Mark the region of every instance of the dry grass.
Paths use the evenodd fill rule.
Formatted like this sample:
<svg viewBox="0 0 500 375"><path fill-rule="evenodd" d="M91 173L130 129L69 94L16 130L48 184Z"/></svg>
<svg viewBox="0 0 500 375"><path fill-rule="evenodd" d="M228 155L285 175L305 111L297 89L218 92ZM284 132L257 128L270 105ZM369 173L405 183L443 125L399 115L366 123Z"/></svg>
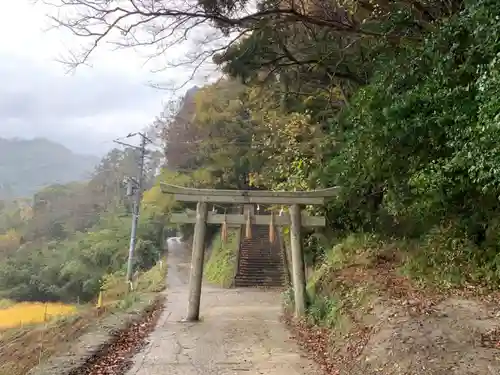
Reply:
<svg viewBox="0 0 500 375"><path fill-rule="evenodd" d="M52 320L44 324L37 324L20 328L8 329L0 332L0 375L24 375L28 373L30 369L36 366L55 353L62 351L67 350L69 344L83 334L96 320L96 315L93 309L81 310L76 314Z"/></svg>
<svg viewBox="0 0 500 375"><path fill-rule="evenodd" d="M136 292L126 293L127 289L123 282L124 277L120 274L108 276L104 296L104 308L98 311L93 304L76 307L62 304L47 304L47 311L44 304L26 303L12 304L12 301L0 300L0 375L25 375L31 369L51 356L67 350L69 345L94 326L109 313L127 309L136 301L144 296L160 291L164 288L166 268L162 262L140 276L134 285ZM44 321L44 315L46 319L45 324L38 324ZM19 325L23 320L23 326Z"/></svg>
<svg viewBox="0 0 500 375"><path fill-rule="evenodd" d="M59 303L18 303L3 309L0 309L0 329L10 328L44 322L55 317L72 315L76 313L76 307L71 305L67 305Z"/></svg>

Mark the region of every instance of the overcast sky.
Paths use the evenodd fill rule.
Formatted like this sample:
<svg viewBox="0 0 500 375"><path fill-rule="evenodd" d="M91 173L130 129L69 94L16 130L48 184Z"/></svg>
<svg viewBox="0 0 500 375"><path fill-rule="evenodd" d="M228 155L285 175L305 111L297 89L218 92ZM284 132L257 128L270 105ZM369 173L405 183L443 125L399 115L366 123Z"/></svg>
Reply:
<svg viewBox="0 0 500 375"><path fill-rule="evenodd" d="M112 140L138 130L149 124L162 109L162 104L172 98L172 92L152 89L145 84L150 81L162 82L175 80L181 84L190 76L185 70L152 75L149 68L143 66L144 60L133 51L114 51L102 49L92 58L92 68L82 66L73 75L67 75L65 65L54 61L68 51L68 47L80 41L60 31L43 32L49 23L45 15L50 11L41 4L33 5L32 0L15 0L6 3L0 15L0 126L0 137L20 137L25 138L44 137L60 142L78 152L89 153L101 153L113 146Z"/></svg>

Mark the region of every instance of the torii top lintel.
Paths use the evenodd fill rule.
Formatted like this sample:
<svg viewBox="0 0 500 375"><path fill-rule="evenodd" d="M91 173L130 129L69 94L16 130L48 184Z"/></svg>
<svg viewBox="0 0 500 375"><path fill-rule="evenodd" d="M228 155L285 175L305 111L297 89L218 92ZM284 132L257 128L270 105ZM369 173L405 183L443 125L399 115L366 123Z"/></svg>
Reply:
<svg viewBox="0 0 500 375"><path fill-rule="evenodd" d="M297 204L316 205L323 204L326 198L330 198L336 196L340 189L336 187L311 191L298 191L294 192L286 191L270 191L248 190L233 190L203 189L189 188L165 183L161 183L161 189L164 194L174 194L176 200L187 202L227 203L244 204Z"/></svg>

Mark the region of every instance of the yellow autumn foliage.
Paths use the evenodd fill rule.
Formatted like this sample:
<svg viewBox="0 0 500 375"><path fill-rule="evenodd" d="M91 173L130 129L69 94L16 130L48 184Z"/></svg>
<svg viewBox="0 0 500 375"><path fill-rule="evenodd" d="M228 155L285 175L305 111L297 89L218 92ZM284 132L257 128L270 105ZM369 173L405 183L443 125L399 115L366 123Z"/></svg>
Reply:
<svg viewBox="0 0 500 375"><path fill-rule="evenodd" d="M33 303L24 302L15 304L4 309L0 309L0 328L9 328L16 327L21 325L41 323L54 317L71 315L76 313L76 307L72 305L67 305L59 303Z"/></svg>
<svg viewBox="0 0 500 375"><path fill-rule="evenodd" d="M4 234L0 234L0 252L4 253L7 252L13 251L19 247L20 243L20 236L16 231L11 229Z"/></svg>

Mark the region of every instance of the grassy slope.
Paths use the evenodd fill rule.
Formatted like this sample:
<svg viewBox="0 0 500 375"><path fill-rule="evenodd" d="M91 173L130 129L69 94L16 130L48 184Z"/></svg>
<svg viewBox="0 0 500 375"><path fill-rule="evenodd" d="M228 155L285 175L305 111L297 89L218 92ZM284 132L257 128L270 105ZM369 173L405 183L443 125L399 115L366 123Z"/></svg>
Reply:
<svg viewBox="0 0 500 375"><path fill-rule="evenodd" d="M405 293L425 293L446 296L460 294L485 295L496 289L496 284L483 276L485 272L481 266L472 264L468 253L459 251L457 241L447 241L453 244L451 246L441 240L447 236L446 232L427 237L423 242L392 241L382 240L371 234L352 234L325 252L323 260L313 271L308 281L307 290L310 304L309 317L315 323L331 326L335 325L343 310L343 304L358 308L370 304L370 296L374 298L381 294L399 297Z"/></svg>
<svg viewBox="0 0 500 375"><path fill-rule="evenodd" d="M212 248L211 253L206 265L205 272L205 276L206 280L214 284L227 288L231 286L235 272L237 251L238 251L239 245L237 239L237 231L229 229L228 234L227 243L221 241L220 233L215 237L212 243Z"/></svg>
<svg viewBox="0 0 500 375"><path fill-rule="evenodd" d="M391 278L398 278L397 265L393 264L396 246L385 244L368 235L352 236L347 238L327 252L323 261L314 271L308 281L307 290L309 301L309 319L311 323L341 329L342 331L350 329L356 319L350 315L351 311L357 311L362 314L364 308L368 308L375 297L381 290L385 289L386 282Z"/></svg>
<svg viewBox="0 0 500 375"><path fill-rule="evenodd" d="M441 320L439 313L431 313L450 305L449 301L464 300L467 308L461 307L446 311L451 319L463 312L467 311L472 306L479 311L487 310L484 303L492 299L493 283L474 284L475 273L484 274L480 267L470 269L464 265L470 262L468 258L446 256L447 252L457 255L456 242L449 249L442 240L446 236L439 234L417 243L385 241L369 234L358 234L349 236L326 252L323 261L314 270L308 281L307 288L309 303L307 319L303 323L291 322L296 334L316 359L332 372L340 369L349 374L367 373L367 367L356 372L351 366L362 364L366 366L364 355L375 352L374 348L383 344L376 335L375 327L390 323L383 318L389 310L403 315L402 323L389 327L396 334L411 337L416 343L420 339L418 330L405 332L420 317L430 324L440 327L444 332L467 332L469 322L457 317L456 321L461 323L450 329L448 320ZM473 350L465 343L458 350L464 355L470 354ZM285 295L285 304L289 307L293 304L292 295L289 290ZM408 343L400 342L400 346L408 345L408 350L417 350ZM449 352L443 351L442 356L451 356ZM390 355L380 354L385 361ZM459 276L459 268L465 271ZM479 341L484 332L477 335ZM425 358L425 353L417 353ZM387 374L394 374L387 369ZM405 356L397 359L403 361Z"/></svg>

